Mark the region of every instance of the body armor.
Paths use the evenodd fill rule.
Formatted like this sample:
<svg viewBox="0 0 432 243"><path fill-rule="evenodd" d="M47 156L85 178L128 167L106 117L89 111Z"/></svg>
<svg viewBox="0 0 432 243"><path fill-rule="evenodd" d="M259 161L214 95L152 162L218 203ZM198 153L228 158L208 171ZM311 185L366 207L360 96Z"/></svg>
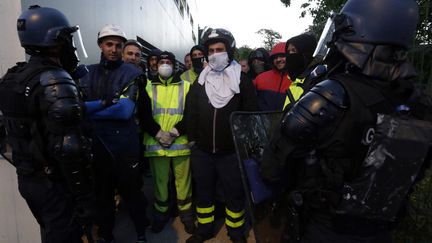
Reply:
<svg viewBox="0 0 432 243"><path fill-rule="evenodd" d="M48 59L40 57L32 57L28 64L22 62L10 69L0 83L0 110L2 111L9 142L12 148L12 162L17 169L17 173L21 175L49 176L56 177L62 173L72 192L76 194L88 193L91 189L90 161L91 157L90 148L90 141L83 136L79 125L82 118L82 108L80 104L76 86L70 75Z"/></svg>

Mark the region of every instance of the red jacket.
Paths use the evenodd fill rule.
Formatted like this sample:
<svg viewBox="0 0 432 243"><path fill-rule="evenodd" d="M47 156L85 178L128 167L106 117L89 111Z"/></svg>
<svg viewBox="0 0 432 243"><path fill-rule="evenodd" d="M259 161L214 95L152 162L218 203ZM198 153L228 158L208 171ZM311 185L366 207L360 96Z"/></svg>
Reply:
<svg viewBox="0 0 432 243"><path fill-rule="evenodd" d="M290 85L292 81L288 77L287 72L280 72L273 69L268 71L264 72L257 76L253 82L256 88L258 98L259 106L262 111L282 111L283 107L286 96L286 92Z"/></svg>

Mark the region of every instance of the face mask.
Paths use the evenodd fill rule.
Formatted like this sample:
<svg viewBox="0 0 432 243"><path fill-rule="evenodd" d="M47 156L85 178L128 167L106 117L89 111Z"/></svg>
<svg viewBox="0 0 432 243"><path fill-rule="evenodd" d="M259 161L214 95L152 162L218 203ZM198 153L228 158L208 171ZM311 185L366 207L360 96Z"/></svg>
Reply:
<svg viewBox="0 0 432 243"><path fill-rule="evenodd" d="M203 67L204 57L200 57L202 58L192 58L192 64L193 68L196 73L200 73L203 69Z"/></svg>
<svg viewBox="0 0 432 243"><path fill-rule="evenodd" d="M221 71L225 69L228 65L229 64L229 60L227 52L221 52L219 53L215 53L212 55L207 58L209 58L209 62L208 64L212 70L217 71Z"/></svg>
<svg viewBox="0 0 432 243"><path fill-rule="evenodd" d="M255 73L255 74L259 74L265 71L264 63L263 62L255 61L254 61L252 65L253 69Z"/></svg>
<svg viewBox="0 0 432 243"><path fill-rule="evenodd" d="M286 61L285 68L292 80L296 78L303 72L306 67L303 56L299 53L294 53L286 55Z"/></svg>
<svg viewBox="0 0 432 243"><path fill-rule="evenodd" d="M158 67L158 72L161 77L165 79L169 78L172 74L173 73L173 69L171 65L167 64L163 64Z"/></svg>

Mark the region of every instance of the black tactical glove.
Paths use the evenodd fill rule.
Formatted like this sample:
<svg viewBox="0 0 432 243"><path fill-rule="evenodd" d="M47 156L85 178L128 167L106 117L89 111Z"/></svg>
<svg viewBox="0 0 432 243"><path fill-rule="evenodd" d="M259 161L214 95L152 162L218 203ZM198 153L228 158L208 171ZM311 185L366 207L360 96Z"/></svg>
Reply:
<svg viewBox="0 0 432 243"><path fill-rule="evenodd" d="M89 71L86 66L86 65L81 64L83 65L81 65L77 66L70 74L73 79L76 80L80 79L86 75L87 75Z"/></svg>

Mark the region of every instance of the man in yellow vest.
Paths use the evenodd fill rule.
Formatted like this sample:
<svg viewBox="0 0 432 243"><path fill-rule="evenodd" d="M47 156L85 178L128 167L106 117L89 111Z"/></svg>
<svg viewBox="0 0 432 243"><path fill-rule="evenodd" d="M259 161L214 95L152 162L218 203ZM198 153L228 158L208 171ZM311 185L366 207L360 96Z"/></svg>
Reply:
<svg viewBox="0 0 432 243"><path fill-rule="evenodd" d="M285 67L292 82L288 90L284 105L284 109L291 106L305 93L314 86L312 79L316 80L315 79L313 71L312 71L314 67L313 63L313 59L312 55L317 45L317 41L313 35L306 33L293 37L288 40L285 47L286 59Z"/></svg>
<svg viewBox="0 0 432 243"><path fill-rule="evenodd" d="M148 132L144 136L144 143L145 149L144 156L149 158L150 166L153 175L155 200L154 205L154 219L151 230L155 233L162 231L169 218L169 191L168 189L171 165L172 165L177 195L177 202L180 218L185 227L186 232L192 234L195 229L193 213L191 206L192 202L191 174L190 169L190 151L186 135L184 135L185 127L183 120L183 116L186 98L190 86L189 82L181 80L178 74L174 74L175 56L170 52L164 51L158 57L158 75L146 85L146 90L152 102L151 107L154 121L160 125L161 130L154 136L150 136Z"/></svg>
<svg viewBox="0 0 432 243"><path fill-rule="evenodd" d="M195 82L203 69L206 67L207 63L205 60L204 49L204 47L200 45L196 45L191 48L190 55L192 63L192 68L187 70L181 74L180 79L188 81L192 84Z"/></svg>

